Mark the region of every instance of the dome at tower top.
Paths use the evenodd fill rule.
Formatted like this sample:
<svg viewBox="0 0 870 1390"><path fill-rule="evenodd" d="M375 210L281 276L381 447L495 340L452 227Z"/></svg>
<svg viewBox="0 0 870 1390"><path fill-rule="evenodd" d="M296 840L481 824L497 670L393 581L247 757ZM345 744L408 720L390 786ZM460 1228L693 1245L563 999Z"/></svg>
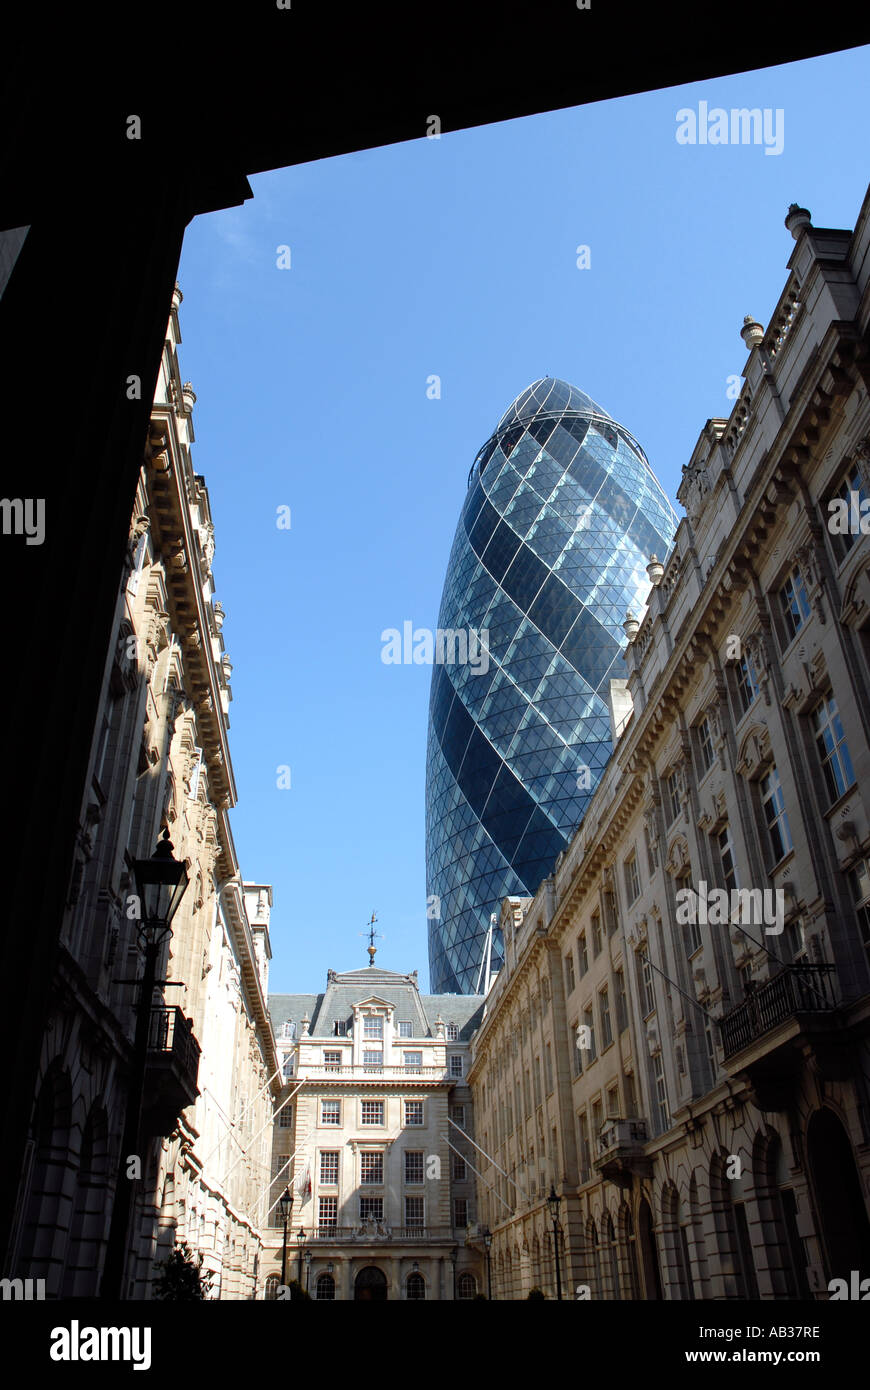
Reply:
<svg viewBox="0 0 870 1390"><path fill-rule="evenodd" d="M537 417L557 416L567 412L582 416L598 416L604 419L610 419L609 414L585 393L564 380L546 376L537 380L520 393L505 412L494 431L497 434L515 424L522 423Z"/></svg>

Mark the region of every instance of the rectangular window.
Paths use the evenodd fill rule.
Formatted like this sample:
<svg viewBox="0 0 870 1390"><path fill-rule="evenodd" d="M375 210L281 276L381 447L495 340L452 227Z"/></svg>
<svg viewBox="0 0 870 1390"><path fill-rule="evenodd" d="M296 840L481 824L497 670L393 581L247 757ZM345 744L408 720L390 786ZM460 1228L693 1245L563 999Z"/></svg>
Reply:
<svg viewBox="0 0 870 1390"><path fill-rule="evenodd" d="M419 1074L422 1069L423 1052L414 1050L416 1051L403 1051L403 1059L404 1069L406 1074Z"/></svg>
<svg viewBox="0 0 870 1390"><path fill-rule="evenodd" d="M810 616L811 609L803 576L798 567L793 567L779 591L779 601L785 627L787 644L798 634Z"/></svg>
<svg viewBox="0 0 870 1390"><path fill-rule="evenodd" d="M457 1041L459 1038L459 1028L457 1024L453 1023L448 1023L446 1031L446 1036L448 1041Z"/></svg>
<svg viewBox="0 0 870 1390"><path fill-rule="evenodd" d="M831 545L837 564L841 564L858 539L862 504L868 501L868 493L859 469L852 465L839 485L832 491L823 507L824 523L830 537ZM837 517L838 510L845 521L845 526ZM830 505L835 499L840 505L834 508ZM838 523L836 529L831 529L835 519ZM858 520L858 529L853 523L853 517Z"/></svg>
<svg viewBox="0 0 870 1390"><path fill-rule="evenodd" d="M292 1128L293 1120L293 1107L292 1103L287 1103L279 1113L279 1128L285 1129Z"/></svg>
<svg viewBox="0 0 870 1390"><path fill-rule="evenodd" d="M339 1151L320 1151L320 1183L326 1185L337 1185L339 1172Z"/></svg>
<svg viewBox="0 0 870 1390"><path fill-rule="evenodd" d="M620 1114L618 1085L614 1085L606 1092L607 1116L610 1118L618 1118Z"/></svg>
<svg viewBox="0 0 870 1390"><path fill-rule="evenodd" d="M695 952L701 949L702 939L697 908L698 899L696 894L687 899L685 897L680 899L684 903L688 902L691 906L689 918L684 927L686 957L691 958ZM691 893L690 875L686 874L675 882L676 893Z"/></svg>
<svg viewBox="0 0 870 1390"><path fill-rule="evenodd" d="M653 1071L654 1075L657 1117L659 1134L670 1128L670 1119L662 1054L658 1053L653 1059Z"/></svg>
<svg viewBox="0 0 870 1390"><path fill-rule="evenodd" d="M754 664L750 656L745 653L735 664L734 672L735 676L735 684L739 709L739 718L746 714L760 691Z"/></svg>
<svg viewBox="0 0 870 1390"><path fill-rule="evenodd" d="M585 1035L589 1044L586 1054L586 1058L587 1064L594 1062L597 1056L595 1044L594 1017L591 1004L583 1011L583 1026L589 1030Z"/></svg>
<svg viewBox="0 0 870 1390"><path fill-rule="evenodd" d="M545 1084L547 1095L553 1092L553 1079L552 1056L551 1044L547 1043L544 1055L545 1079Z"/></svg>
<svg viewBox="0 0 870 1390"><path fill-rule="evenodd" d="M705 717L698 725L696 730L698 751L701 776L705 775L713 765L714 755L712 733L709 717Z"/></svg>
<svg viewBox="0 0 870 1390"><path fill-rule="evenodd" d="M454 1198L454 1228L465 1229L468 1225L468 1198Z"/></svg>
<svg viewBox="0 0 870 1390"><path fill-rule="evenodd" d="M406 1184L420 1185L424 1180L424 1152L407 1150L404 1153L404 1180Z"/></svg>
<svg viewBox="0 0 870 1390"><path fill-rule="evenodd" d="M360 1221L364 1222L368 1221L383 1222L383 1197L360 1196L359 1201L359 1207Z"/></svg>
<svg viewBox="0 0 870 1390"><path fill-rule="evenodd" d="M740 885L736 867L736 858L735 849L731 833L730 825L727 823L718 833L717 842L722 873L722 885L726 890L739 889Z"/></svg>
<svg viewBox="0 0 870 1390"><path fill-rule="evenodd" d="M363 1065L364 1071L378 1073L383 1071L383 1054L382 1049L366 1048L363 1052Z"/></svg>
<svg viewBox="0 0 870 1390"><path fill-rule="evenodd" d="M339 1070L342 1057L341 1051L324 1050L323 1057L323 1061L325 1070L332 1071Z"/></svg>
<svg viewBox="0 0 870 1390"><path fill-rule="evenodd" d="M788 852L793 848L781 784L775 765L761 782L760 787L763 809L774 863L778 862Z"/></svg>
<svg viewBox="0 0 870 1390"><path fill-rule="evenodd" d="M669 826L677 819L682 809L680 797L679 777L675 770L667 777L665 787L665 806Z"/></svg>
<svg viewBox="0 0 870 1390"><path fill-rule="evenodd" d="M807 963L809 958L803 922L800 917L786 925L784 935L785 955L790 956L794 964Z"/></svg>
<svg viewBox="0 0 870 1390"><path fill-rule="evenodd" d="M337 1212L338 1200L337 1196L321 1196L318 1200L318 1226L321 1231L335 1230L337 1224Z"/></svg>
<svg viewBox="0 0 870 1390"><path fill-rule="evenodd" d="M830 693L814 709L811 716L817 750L828 795L830 802L837 800L855 782L854 773L836 702Z"/></svg>
<svg viewBox="0 0 870 1390"><path fill-rule="evenodd" d="M341 1122L341 1102L337 1100L321 1100L321 1125L328 1126L340 1126Z"/></svg>
<svg viewBox="0 0 870 1390"><path fill-rule="evenodd" d="M574 1045L572 1048L572 1052L574 1060L574 1077L582 1075L583 1070L584 1056L584 1052L580 1045L582 1040L580 1032L580 1023L574 1022L571 1026L571 1033Z"/></svg>
<svg viewBox="0 0 870 1390"><path fill-rule="evenodd" d="M451 1054L449 1060L449 1073L451 1078L461 1078L463 1074L463 1058L461 1054Z"/></svg>
<svg viewBox="0 0 870 1390"><path fill-rule="evenodd" d="M718 1072L718 1064L716 1052L716 1044L713 1020L708 1013L704 1014L704 1035L706 1051L710 1074L711 1083L715 1084Z"/></svg>
<svg viewBox="0 0 870 1390"><path fill-rule="evenodd" d="M577 946L579 970L579 978L583 978L588 969L587 941L585 931L579 935Z"/></svg>
<svg viewBox="0 0 870 1390"><path fill-rule="evenodd" d="M333 1036L340 1037L347 1037L347 1022L343 1020L335 1020L333 1023Z"/></svg>
<svg viewBox="0 0 870 1390"><path fill-rule="evenodd" d="M655 1011L655 997L652 967L645 950L639 957L641 981L641 994L645 1017Z"/></svg>
<svg viewBox="0 0 870 1390"><path fill-rule="evenodd" d="M382 1185L384 1180L384 1156L382 1152L361 1152L361 1183L369 1185Z"/></svg>
<svg viewBox="0 0 870 1390"><path fill-rule="evenodd" d="M449 1115L452 1122L461 1128L465 1129L465 1106L462 1104L450 1105Z"/></svg>
<svg viewBox="0 0 870 1390"><path fill-rule="evenodd" d="M423 1126L423 1100L405 1100L404 1105L404 1122L405 1126Z"/></svg>
<svg viewBox="0 0 870 1390"><path fill-rule="evenodd" d="M616 995L616 1006L617 1028L621 1032L628 1026L626 989L624 973L622 969L615 971Z"/></svg>
<svg viewBox="0 0 870 1390"><path fill-rule="evenodd" d="M420 1196L406 1196L404 1200L404 1224L406 1228L422 1229L424 1225L424 1198Z"/></svg>
<svg viewBox="0 0 870 1390"><path fill-rule="evenodd" d="M607 985L599 991L599 1009L600 1015L602 1048L606 1048L613 1041L609 996L609 991Z"/></svg>
<svg viewBox="0 0 870 1390"><path fill-rule="evenodd" d="M575 976L573 956L570 954L564 957L566 989L566 994L570 995L573 991L575 987Z"/></svg>
<svg viewBox="0 0 870 1390"><path fill-rule="evenodd" d="M361 1100L361 1124L365 1126L378 1125L383 1125L384 1121L384 1100Z"/></svg>
<svg viewBox="0 0 870 1390"><path fill-rule="evenodd" d="M451 1175L454 1182L466 1181L467 1177L467 1168L465 1160L460 1154L453 1153L451 1157Z"/></svg>
<svg viewBox="0 0 870 1390"><path fill-rule="evenodd" d="M593 949L593 958L596 958L600 953L602 946L602 938L600 913L597 911L592 914L591 921L591 926Z"/></svg>
<svg viewBox="0 0 870 1390"><path fill-rule="evenodd" d="M364 1039L383 1039L384 1033L384 1021L382 1016L374 1016L366 1015L363 1020L363 1035Z"/></svg>
<svg viewBox="0 0 870 1390"><path fill-rule="evenodd" d="M624 863L625 880L628 904L633 904L639 896L641 889L639 871L636 854L632 854Z"/></svg>
<svg viewBox="0 0 870 1390"><path fill-rule="evenodd" d="M590 1175L590 1155L588 1121L585 1113L579 1113L578 1122L580 1146L580 1183L588 1182Z"/></svg>
<svg viewBox="0 0 870 1390"><path fill-rule="evenodd" d="M398 1034L399 1038L410 1038L413 1036L412 1029L412 1023L409 1021L400 1021L398 1025Z"/></svg>

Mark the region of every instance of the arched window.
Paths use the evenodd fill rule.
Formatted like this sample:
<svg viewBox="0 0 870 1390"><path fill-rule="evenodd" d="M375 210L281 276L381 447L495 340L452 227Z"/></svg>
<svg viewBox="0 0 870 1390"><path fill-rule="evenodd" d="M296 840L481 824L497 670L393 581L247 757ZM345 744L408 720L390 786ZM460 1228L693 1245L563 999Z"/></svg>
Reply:
<svg viewBox="0 0 870 1390"><path fill-rule="evenodd" d="M406 1283L406 1296L408 1300L425 1300L425 1282L422 1275L416 1272L412 1272L408 1277Z"/></svg>
<svg viewBox="0 0 870 1390"><path fill-rule="evenodd" d="M457 1281L457 1299L464 1300L474 1299L477 1292L476 1281L474 1275L466 1271L459 1275Z"/></svg>
<svg viewBox="0 0 870 1390"><path fill-rule="evenodd" d="M323 1273L318 1276L315 1288L317 1301L335 1301L335 1280L332 1274L328 1273Z"/></svg>
<svg viewBox="0 0 870 1390"><path fill-rule="evenodd" d="M279 1283L279 1277L273 1274L268 1276L265 1281L264 1299L268 1301L272 1301L276 1300Z"/></svg>

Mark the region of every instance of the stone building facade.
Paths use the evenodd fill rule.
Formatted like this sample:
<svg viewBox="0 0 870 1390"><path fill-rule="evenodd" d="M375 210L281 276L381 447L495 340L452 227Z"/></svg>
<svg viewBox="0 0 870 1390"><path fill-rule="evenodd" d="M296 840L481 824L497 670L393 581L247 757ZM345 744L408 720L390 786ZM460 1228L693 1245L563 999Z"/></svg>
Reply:
<svg viewBox="0 0 870 1390"><path fill-rule="evenodd" d="M288 1229L287 1279L298 1279L317 1300L418 1300L469 1299L481 1291L480 1253L469 1238L474 1233L474 1116L468 1082L469 1038L480 1017L480 996L420 994L416 973L404 975L375 967L341 973L330 970L324 994L271 996L270 1004L286 1085L277 1109L273 1134L273 1175L267 1243L266 1297L275 1297L283 1274L284 1234L279 1199L289 1184L294 1203Z"/></svg>
<svg viewBox="0 0 870 1390"><path fill-rule="evenodd" d="M17 1198L13 1237L4 1268L14 1276L44 1278L46 1297L96 1296L100 1290L119 1164L131 1066L140 953L137 923L130 910L134 859L150 857L164 827L190 878L160 963L151 1016L142 1127L148 1140L136 1193L123 1289L128 1297L150 1297L155 1265L179 1238L203 1253L215 1296L254 1297L261 1248L259 1203L268 1184L272 1093L280 1089L280 1073L267 1007L271 889L242 881L227 814L237 798L228 746L231 666L220 635L224 614L213 596L214 533L207 489L191 462L193 390L181 380L178 363L180 290L175 289L145 458L138 482L125 573L121 576L59 949L47 966L53 974L53 1007L44 1034L40 1080Z"/></svg>
<svg viewBox="0 0 870 1390"><path fill-rule="evenodd" d="M478 1203L492 1230L494 1295L521 1299L535 1283L554 1293L552 1227L544 1200L551 1182L561 1198L559 1254L567 1297L643 1299L828 1298L831 1280L870 1275L870 701L870 541L859 519L870 509L870 196L853 231L814 227L806 210L792 206L785 222L794 239L786 283L766 329L747 315L741 333L749 353L731 416L706 421L677 493L685 509L670 555L650 561L651 595L644 615L626 615L626 678L610 690L615 749L582 824L534 898L506 900L501 910L506 964L493 985L472 1048L471 1083L484 1162Z"/></svg>

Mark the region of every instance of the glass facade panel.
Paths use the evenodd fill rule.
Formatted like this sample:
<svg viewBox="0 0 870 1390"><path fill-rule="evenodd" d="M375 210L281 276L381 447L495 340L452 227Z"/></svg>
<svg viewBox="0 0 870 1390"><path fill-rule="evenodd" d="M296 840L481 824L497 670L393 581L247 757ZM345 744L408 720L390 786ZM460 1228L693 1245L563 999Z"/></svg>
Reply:
<svg viewBox="0 0 870 1390"><path fill-rule="evenodd" d="M489 920L505 896L533 894L580 822L612 751L607 700L610 679L624 677L622 624L628 607L638 614L650 590L646 568L651 552L665 558L678 521L636 440L587 395L563 381L545 377L531 385L512 404L475 460L449 561L437 626L468 634L469 662L433 665L427 756L426 821L427 895L437 895L441 913L428 924L431 988L437 992L473 992ZM488 632L487 660L471 661L471 633ZM502 964L502 944L498 932L493 946L493 969Z"/></svg>

